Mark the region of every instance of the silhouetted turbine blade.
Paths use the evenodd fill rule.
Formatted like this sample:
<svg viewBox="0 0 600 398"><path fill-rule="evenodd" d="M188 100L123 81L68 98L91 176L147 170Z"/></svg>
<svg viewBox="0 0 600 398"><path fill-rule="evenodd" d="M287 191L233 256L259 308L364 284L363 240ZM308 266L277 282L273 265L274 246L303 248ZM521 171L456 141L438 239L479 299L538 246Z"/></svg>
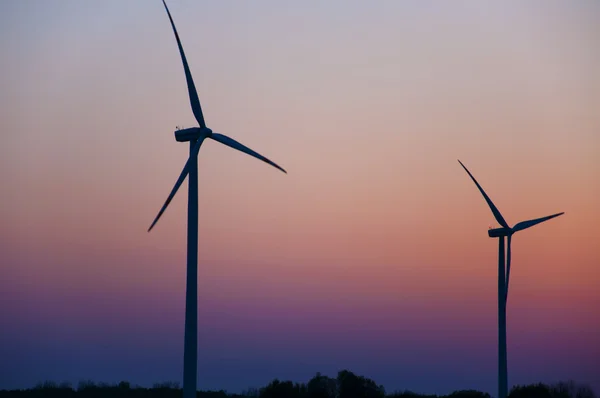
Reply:
<svg viewBox="0 0 600 398"><path fill-rule="evenodd" d="M506 305L508 294L509 282L510 276L511 256L511 240L512 236L508 234L507 239L507 264L506 277L505 284L506 282L505 291L505 305Z"/></svg>
<svg viewBox="0 0 600 398"><path fill-rule="evenodd" d="M189 172L189 166L191 158L197 157L200 147L203 141L201 138L197 142L193 149L193 150L185 164L181 173L179 177L167 199L149 228L148 233L152 229L168 206L171 201L180 187Z"/></svg>
<svg viewBox="0 0 600 398"><path fill-rule="evenodd" d="M560 212L562 213L559 213L537 219L529 220L517 223L512 229L513 232L515 232L523 230L531 227L548 220L559 216L563 214L564 214L564 212Z"/></svg>
<svg viewBox="0 0 600 398"><path fill-rule="evenodd" d="M162 1L167 12L175 35L184 67L190 100L191 106L195 117L201 127L206 127L200 103L193 79L191 74L183 48L174 23L168 8L166 4L165 0Z"/></svg>
<svg viewBox="0 0 600 398"><path fill-rule="evenodd" d="M492 212L497 222L505 228L510 228L495 205L494 204L477 181L469 171L462 163L459 159L458 161L461 165L469 175L476 185L486 201Z"/></svg>
<svg viewBox="0 0 600 398"><path fill-rule="evenodd" d="M208 137L216 141L254 157L263 161L278 169L287 174L286 170L281 167L267 158L261 155L249 148L238 142L233 139L221 134L214 133Z"/></svg>

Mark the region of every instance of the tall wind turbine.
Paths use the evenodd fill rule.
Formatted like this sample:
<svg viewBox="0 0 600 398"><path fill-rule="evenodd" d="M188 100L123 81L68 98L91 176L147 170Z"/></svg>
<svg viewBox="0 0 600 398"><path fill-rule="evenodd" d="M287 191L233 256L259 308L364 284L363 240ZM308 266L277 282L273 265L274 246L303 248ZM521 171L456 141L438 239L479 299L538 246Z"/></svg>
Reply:
<svg viewBox="0 0 600 398"><path fill-rule="evenodd" d="M186 298L184 350L184 375L183 386L184 398L196 398L197 358L197 265L198 243L198 181L197 158L202 142L208 138L257 158L286 173L285 170L270 160L231 138L214 132L206 126L198 96L180 39L168 8L164 0L162 1L167 13L176 39L181 57L186 78L191 107L199 126L190 128L175 130L175 136L176 142L190 142L190 155L183 168L181 173L167 199L149 228L148 232L153 228L171 201L188 174L189 174L188 205Z"/></svg>
<svg viewBox="0 0 600 398"><path fill-rule="evenodd" d="M499 339L498 348L498 398L506 398L508 393L507 368L506 325L506 307L509 282L511 259L511 239L513 234L543 222L564 214L563 212L540 218L519 222L511 228L491 200L477 181L460 160L457 160L469 175L483 196L498 223L502 226L502 228L488 229L488 235L492 238L498 238L499 242L498 277L498 323L499 331L498 335ZM505 236L507 240L506 265L505 262Z"/></svg>

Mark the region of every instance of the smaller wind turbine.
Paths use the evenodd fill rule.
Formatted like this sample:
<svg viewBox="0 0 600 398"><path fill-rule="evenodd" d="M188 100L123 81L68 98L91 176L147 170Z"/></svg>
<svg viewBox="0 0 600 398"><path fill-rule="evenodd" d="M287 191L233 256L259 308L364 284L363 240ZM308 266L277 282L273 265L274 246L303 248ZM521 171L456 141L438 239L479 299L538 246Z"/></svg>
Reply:
<svg viewBox="0 0 600 398"><path fill-rule="evenodd" d="M459 159L458 161L469 175L483 196L498 223L503 227L499 228L489 228L488 233L489 237L499 239L498 282L498 320L499 332L498 359L499 361L498 398L506 398L508 393L507 368L506 325L506 307L510 274L511 256L511 239L513 234L531 227L543 222L564 214L563 212L540 218L520 222L516 224L511 228L505 220L497 208L474 177ZM507 237L506 268L505 267L505 253L504 238Z"/></svg>

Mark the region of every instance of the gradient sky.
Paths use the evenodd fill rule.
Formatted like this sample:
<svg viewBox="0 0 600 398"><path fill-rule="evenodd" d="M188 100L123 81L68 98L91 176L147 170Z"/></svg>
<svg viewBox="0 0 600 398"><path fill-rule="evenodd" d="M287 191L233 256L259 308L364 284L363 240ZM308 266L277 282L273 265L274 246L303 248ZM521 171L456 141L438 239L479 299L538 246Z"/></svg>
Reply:
<svg viewBox="0 0 600 398"><path fill-rule="evenodd" d="M600 257L596 229L600 222L600 2L592 1L354 1L253 2L174 0L168 2L187 54L208 125L264 154L288 170L288 175L209 140L203 145L199 160L199 387L233 391L265 384L275 377L305 382L317 371L333 376L344 367L394 389L441 393L468 387L496 393L497 349L497 241L487 237L487 229L496 222L477 190L456 160L463 160L511 224L565 210L566 215L515 236L508 310L509 385L574 379L600 389ZM161 1L12 0L0 2L0 183L3 191L0 205L0 388L25 388L44 380L128 381L144 385L182 378L185 274L187 182L151 234L145 232L168 194L186 160L188 147L174 140L175 125L195 126L176 43Z"/></svg>

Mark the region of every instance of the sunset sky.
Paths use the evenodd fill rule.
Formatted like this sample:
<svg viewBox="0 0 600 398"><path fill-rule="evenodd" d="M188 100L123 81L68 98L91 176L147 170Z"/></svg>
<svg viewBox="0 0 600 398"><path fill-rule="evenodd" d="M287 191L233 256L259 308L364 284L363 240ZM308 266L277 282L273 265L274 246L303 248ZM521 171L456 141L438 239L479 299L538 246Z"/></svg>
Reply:
<svg viewBox="0 0 600 398"><path fill-rule="evenodd" d="M199 158L199 388L236 391L264 385L274 378L306 381L318 371L333 377L343 368L372 378L388 390L407 389L425 393L447 393L470 387L497 394L497 241L486 236L488 228L498 224L457 158L471 170L510 224L563 211L567 214L515 235L507 316L509 385L575 379L600 391L600 206L600 1L467 1L223 1L169 0L169 5L187 55L208 126L239 141L282 165L288 174L210 140L203 145ZM182 381L186 242L187 180L151 234L146 231L183 168L189 147L174 140L175 126L195 127L176 43L162 2L142 0L0 1L0 320L0 388L26 388L45 380L129 382L146 386L166 380Z"/></svg>

